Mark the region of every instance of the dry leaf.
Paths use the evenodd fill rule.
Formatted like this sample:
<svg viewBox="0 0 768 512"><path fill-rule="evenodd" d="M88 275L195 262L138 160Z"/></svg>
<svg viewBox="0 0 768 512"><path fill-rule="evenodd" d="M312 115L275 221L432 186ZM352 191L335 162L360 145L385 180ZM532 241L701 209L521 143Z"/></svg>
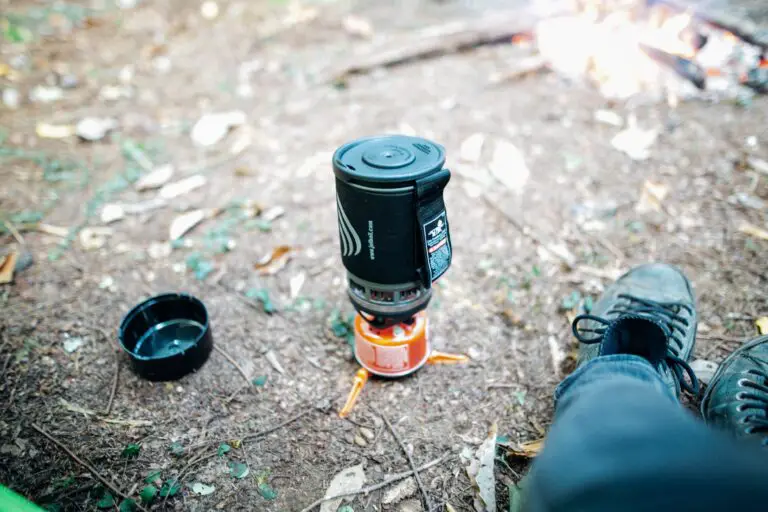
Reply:
<svg viewBox="0 0 768 512"><path fill-rule="evenodd" d="M738 228L740 232L750 236L764 240L768 240L768 231L753 225L745 222L741 224Z"/></svg>
<svg viewBox="0 0 768 512"><path fill-rule="evenodd" d="M190 135L194 143L199 146L204 147L212 146L223 140L233 127L245 124L247 118L245 113L241 111L232 111L228 112L209 114L204 115L196 122L191 131Z"/></svg>
<svg viewBox="0 0 768 512"><path fill-rule="evenodd" d="M325 493L325 497L331 497L340 494L356 492L362 488L366 480L362 464L344 469L334 476L330 484ZM320 506L320 512L336 512L341 503L342 498L336 499L323 502Z"/></svg>
<svg viewBox="0 0 768 512"><path fill-rule="evenodd" d="M263 212L261 216L262 219L267 222L271 222L283 216L286 212L285 208L281 206L275 206Z"/></svg>
<svg viewBox="0 0 768 512"><path fill-rule="evenodd" d="M346 32L354 36L368 39L369 38L373 37L374 33L372 25L367 19L354 15L348 15L343 19L342 24Z"/></svg>
<svg viewBox="0 0 768 512"><path fill-rule="evenodd" d="M594 112L593 116L596 121L605 124L617 127L622 127L624 123L624 119L620 115L615 112L607 110L599 109Z"/></svg>
<svg viewBox="0 0 768 512"><path fill-rule="evenodd" d="M646 180L643 185L639 200L635 207L636 212L641 213L646 213L654 211L658 212L662 211L662 203L669 193L669 188L666 184Z"/></svg>
<svg viewBox="0 0 768 512"><path fill-rule="evenodd" d="M185 213L176 217L171 223L169 231L169 237L171 241L179 239L201 222L207 215L205 210L200 209Z"/></svg>
<svg viewBox="0 0 768 512"><path fill-rule="evenodd" d="M528 458L533 458L537 456L540 452L543 447L544 443L544 438L537 440L528 442L520 444L518 447L509 446L510 453L517 456Z"/></svg>
<svg viewBox="0 0 768 512"><path fill-rule="evenodd" d="M290 259L294 250L291 246L282 245L275 248L255 264L255 269L259 270L262 275L274 275L285 267Z"/></svg>
<svg viewBox="0 0 768 512"><path fill-rule="evenodd" d="M120 220L125 217L125 213L124 209L121 205L112 203L104 205L101 212L101 219L102 223L107 224Z"/></svg>
<svg viewBox="0 0 768 512"><path fill-rule="evenodd" d="M293 300L297 298L305 282L306 278L306 273L302 272L291 278L289 282L290 288L290 298Z"/></svg>
<svg viewBox="0 0 768 512"><path fill-rule="evenodd" d="M480 501L480 510L485 510L489 512L496 512L495 484L495 477L494 470L496 449L497 427L495 421L491 427L487 437L478 448L466 469L468 475L471 481L478 490ZM476 499L476 509L478 504Z"/></svg>
<svg viewBox="0 0 768 512"><path fill-rule="evenodd" d="M16 262L18 258L18 254L15 250L4 257L3 261L0 265L0 284L7 284L12 282L13 280Z"/></svg>
<svg viewBox="0 0 768 512"><path fill-rule="evenodd" d="M635 126L631 126L613 137L611 143L614 148L625 153L632 159L637 161L646 160L650 155L650 148L655 142L658 135L658 131L654 129L646 130L640 129Z"/></svg>
<svg viewBox="0 0 768 512"><path fill-rule="evenodd" d="M159 194L160 198L169 199L174 198L188 193L205 185L207 181L205 176L198 174L166 185L161 188Z"/></svg>
<svg viewBox="0 0 768 512"><path fill-rule="evenodd" d="M105 245L108 237L112 235L113 232L111 228L99 227L87 228L82 229L79 234L79 239L82 246L87 251L99 249Z"/></svg>
<svg viewBox="0 0 768 512"><path fill-rule="evenodd" d="M155 168L153 171L145 175L138 180L135 185L136 190L141 191L153 189L161 187L169 181L173 175L174 171L174 166L167 164Z"/></svg>
<svg viewBox="0 0 768 512"><path fill-rule="evenodd" d="M530 171L526 163L523 155L517 147L507 141L499 140L496 144L492 159L489 165L490 172L498 181L510 190L520 193L526 185L530 175Z"/></svg>
<svg viewBox="0 0 768 512"><path fill-rule="evenodd" d="M758 333L761 335L768 335L768 317L759 317L755 322L756 327L757 325Z"/></svg>
<svg viewBox="0 0 768 512"><path fill-rule="evenodd" d="M286 372L280 363L274 351L270 350L270 351L266 352L265 357L268 361L278 373L283 374Z"/></svg>
<svg viewBox="0 0 768 512"><path fill-rule="evenodd" d="M69 137L75 134L75 127L71 125L54 125L46 123L38 123L36 126L36 133L40 138L55 139L60 139Z"/></svg>
<svg viewBox="0 0 768 512"><path fill-rule="evenodd" d="M460 149L460 160L470 163L475 163L479 161L481 156L483 146L485 139L485 135L481 133L474 133L462 142Z"/></svg>

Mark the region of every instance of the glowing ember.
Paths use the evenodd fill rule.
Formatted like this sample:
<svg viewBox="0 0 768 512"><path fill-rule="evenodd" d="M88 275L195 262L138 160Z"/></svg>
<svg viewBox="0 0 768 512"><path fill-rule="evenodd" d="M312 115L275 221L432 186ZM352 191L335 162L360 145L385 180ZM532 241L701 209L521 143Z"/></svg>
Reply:
<svg viewBox="0 0 768 512"><path fill-rule="evenodd" d="M673 12L662 6L647 7L644 1L608 7L605 3L590 1L582 6L577 15L546 19L537 25L534 36L539 51L553 70L572 81L581 82L586 81L597 86L605 97L615 100L625 100L638 96L647 96L656 100L664 98L674 102L679 98L687 98L716 95L730 97L745 93L740 78L757 67L760 56L759 49L747 44L729 32L701 24L688 13Z"/></svg>

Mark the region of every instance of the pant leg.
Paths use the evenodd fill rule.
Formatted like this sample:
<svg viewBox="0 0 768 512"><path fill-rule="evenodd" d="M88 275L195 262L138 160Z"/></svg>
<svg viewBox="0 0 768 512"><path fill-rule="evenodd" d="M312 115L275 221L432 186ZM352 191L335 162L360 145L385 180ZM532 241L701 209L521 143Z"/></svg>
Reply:
<svg viewBox="0 0 768 512"><path fill-rule="evenodd" d="M768 452L733 440L724 433L712 431L682 407L647 361L632 355L613 355L594 359L563 381L556 392L556 416L541 453L534 462L524 490L525 499L524 510L534 512L696 512L768 510Z"/></svg>

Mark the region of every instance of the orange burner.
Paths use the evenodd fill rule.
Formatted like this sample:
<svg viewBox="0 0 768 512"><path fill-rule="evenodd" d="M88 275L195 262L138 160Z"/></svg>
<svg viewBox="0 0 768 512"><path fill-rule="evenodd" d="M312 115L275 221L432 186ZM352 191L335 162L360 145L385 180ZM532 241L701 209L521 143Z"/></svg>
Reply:
<svg viewBox="0 0 768 512"><path fill-rule="evenodd" d="M352 389L345 404L339 413L340 417L346 417L352 409L370 375L393 378L406 376L414 372L426 364L454 364L468 361L469 357L459 354L449 354L430 350L428 318L425 311L420 311L409 322L403 322L390 326L377 326L369 322L358 313L355 318L354 325L355 342L354 349L355 356L362 368L356 373Z"/></svg>

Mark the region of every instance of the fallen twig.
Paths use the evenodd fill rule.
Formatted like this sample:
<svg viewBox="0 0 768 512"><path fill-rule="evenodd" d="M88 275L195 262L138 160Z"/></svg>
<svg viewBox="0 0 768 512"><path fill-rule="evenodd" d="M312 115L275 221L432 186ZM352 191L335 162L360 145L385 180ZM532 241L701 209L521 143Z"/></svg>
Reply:
<svg viewBox="0 0 768 512"><path fill-rule="evenodd" d="M109 397L107 406L104 412L104 416L109 416L111 412L117 388L118 384L119 373L120 367L120 355L118 351L115 351L115 372Z"/></svg>
<svg viewBox="0 0 768 512"><path fill-rule="evenodd" d="M62 443L50 434L37 425L33 423L30 426L35 430L68 454L73 460L88 470L102 483L114 493L124 499L128 499L128 496L121 491L112 483L100 474L93 466L81 459ZM135 505L138 509L146 512L145 508L138 504Z"/></svg>
<svg viewBox="0 0 768 512"><path fill-rule="evenodd" d="M0 224L2 224L19 244L23 246L27 245L23 237L13 224L9 221L4 219L0 219Z"/></svg>
<svg viewBox="0 0 768 512"><path fill-rule="evenodd" d="M442 456L417 468L411 470L396 474L380 483L361 488L355 491L344 492L334 495L321 498L317 500L308 506L301 510L301 512L309 512L324 502L341 498L363 494L367 494L385 487L391 484L404 479L410 476L426 470L441 463L450 458L450 451Z"/></svg>
<svg viewBox="0 0 768 512"><path fill-rule="evenodd" d="M218 352L224 357L236 368L250 386L251 381L250 377L240 365L226 352L220 347L218 345L214 345L214 349Z"/></svg>
<svg viewBox="0 0 768 512"><path fill-rule="evenodd" d="M424 59L433 58L477 48L481 46L510 43L513 36L524 33L529 33L535 25L538 17L521 15L520 12L497 13L484 18L450 22L439 26L428 27L410 36L396 39L395 44L390 39L383 45L375 45L369 49L366 55L356 55L351 58L349 63L332 73L331 80L337 80L349 75L366 73L378 68L389 68Z"/></svg>
<svg viewBox="0 0 768 512"><path fill-rule="evenodd" d="M98 412L70 403L63 399L60 399L59 402L65 409L71 412L82 414L87 417L93 417L98 420L106 423L133 426L151 426L153 422L146 420L138 420L126 419L110 418L104 417Z"/></svg>
<svg viewBox="0 0 768 512"><path fill-rule="evenodd" d="M291 424L314 411L314 407L306 408L301 412L270 428L257 432L251 434L247 434L241 438L242 442L253 440L267 435L282 428ZM216 440L211 440L192 445L189 448L190 450L205 446L208 446L217 442Z"/></svg>
<svg viewBox="0 0 768 512"><path fill-rule="evenodd" d="M414 474L418 487L423 498L425 509L428 511L432 509L429 497L426 491L410 453L405 446L402 440L387 417L377 410L373 409L382 419L405 455L410 467Z"/></svg>
<svg viewBox="0 0 768 512"><path fill-rule="evenodd" d="M747 341L749 338L720 335L701 335L697 334L697 340L712 340L717 342L708 349L701 357L702 359L706 359L723 347L731 343L736 343L741 344Z"/></svg>

